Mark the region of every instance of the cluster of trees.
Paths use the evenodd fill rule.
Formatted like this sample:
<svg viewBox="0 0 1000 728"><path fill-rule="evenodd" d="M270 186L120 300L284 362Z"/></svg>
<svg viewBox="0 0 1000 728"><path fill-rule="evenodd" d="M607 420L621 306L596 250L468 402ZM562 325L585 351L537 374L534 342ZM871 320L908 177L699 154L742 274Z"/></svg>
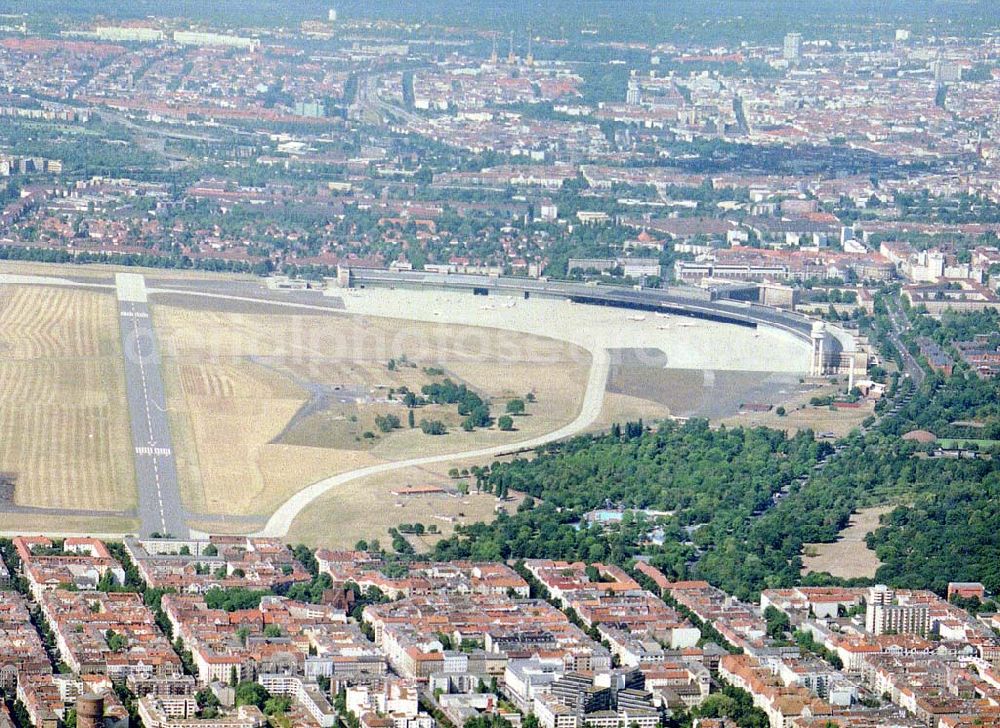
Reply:
<svg viewBox="0 0 1000 728"><path fill-rule="evenodd" d="M489 427L493 422L490 412L489 404L475 392L470 389L464 384L458 384L447 378L440 382L432 383L422 386L421 390L427 401L437 404L457 404L458 414L464 417L462 424L463 429L470 431L476 428Z"/></svg>
<svg viewBox="0 0 1000 728"><path fill-rule="evenodd" d="M19 154L62 160L65 174L124 176L140 180L155 178L164 168L164 157L134 144L114 143L130 140L132 136L123 127L94 120L87 124L67 127L82 133L67 133L65 129L55 125L50 128L46 126L16 119L5 118L2 136Z"/></svg>
<svg viewBox="0 0 1000 728"><path fill-rule="evenodd" d="M857 303L857 293L852 290L842 290L838 288L830 289L812 289L808 294L806 299L810 302L822 302L852 304Z"/></svg>
<svg viewBox="0 0 1000 728"><path fill-rule="evenodd" d="M708 696L701 705L677 716L672 720L672 724L678 728L688 728L693 725L695 719L703 718L726 719L743 728L768 728L770 724L767 714L753 705L752 698L747 692L724 683L721 690Z"/></svg>
<svg viewBox="0 0 1000 728"><path fill-rule="evenodd" d="M2 245L0 249L0 260L9 260L37 262L87 264L99 263L153 268L174 269L189 269L216 272L251 273L255 275L265 275L271 271L269 262L254 263L228 260L191 258L183 255L137 254L117 254L88 252L84 251L72 253L66 250L12 245Z"/></svg>
<svg viewBox="0 0 1000 728"><path fill-rule="evenodd" d="M963 368L957 368L950 378L933 373L895 417L885 419L880 426L884 433L900 435L915 429L926 429L940 437L972 437L989 440L1000 438L1000 381L982 379ZM962 424L972 421L979 423L980 427L972 428Z"/></svg>
<svg viewBox="0 0 1000 728"><path fill-rule="evenodd" d="M111 651L117 653L124 652L128 645L127 638L123 635L119 634L113 630L109 629L105 635L105 640L108 647Z"/></svg>
<svg viewBox="0 0 1000 728"><path fill-rule="evenodd" d="M297 583L291 586L286 593L289 598L308 603L320 603L326 590L332 588L332 580L328 574L315 574L313 580L308 583Z"/></svg>
<svg viewBox="0 0 1000 728"><path fill-rule="evenodd" d="M213 588L206 591L204 595L206 603L210 609L218 609L230 612L258 608L261 600L266 593L262 591L252 590L240 587L223 589Z"/></svg>
<svg viewBox="0 0 1000 728"><path fill-rule="evenodd" d="M932 221L948 224L993 223L1000 221L1000 210L985 196L965 194L939 198L931 196L926 189L918 193L897 195L895 199L902 218L909 220ZM943 85L938 93L944 95L938 99L943 103L946 99L947 89Z"/></svg>
<svg viewBox="0 0 1000 728"><path fill-rule="evenodd" d="M219 708L221 703L214 693L210 688L206 687L197 691L195 698L198 708L198 714L201 719L213 719L219 716Z"/></svg>
<svg viewBox="0 0 1000 728"><path fill-rule="evenodd" d="M949 581L965 580L982 582L991 593L1000 590L1000 561L995 557L1000 550L1000 476L995 459L921 461L937 471L930 487L921 488L906 505L902 505L883 518L882 525L866 538L869 546L874 549L883 563L876 574L879 580L899 587L921 585L944 594Z"/></svg>
<svg viewBox="0 0 1000 728"><path fill-rule="evenodd" d="M773 640L779 641L784 641L791 628L790 618L785 613L769 604L762 613L766 623L767 635Z"/></svg>
<svg viewBox="0 0 1000 728"><path fill-rule="evenodd" d="M403 523L398 526L399 532L405 534L423 535L425 533L435 533L439 530L436 525L432 524L426 528L422 523L416 522L418 523Z"/></svg>
<svg viewBox="0 0 1000 728"><path fill-rule="evenodd" d="M1000 568L993 557L1000 543L1000 478L996 459L926 459L918 456L927 447L901 440L899 434L927 423L942 427L958 418L989 415L999 399L979 378L962 376L939 382L930 377L899 415L885 418L878 428L844 438L842 451L831 457L832 447L805 430L790 438L769 429L710 429L704 421L661 425L651 431L638 422L614 427L607 435L582 437L541 448L534 458L495 464L477 476L477 486L490 492L522 491L528 495L515 514L501 514L494 523L463 526L434 547L437 558L499 559L544 557L625 563L640 552L672 578L703 578L743 599L753 599L764 588L785 587L800 583L861 583L820 574L801 575L804 545L834 541L856 509L889 502L908 502L887 516L868 540L883 563L876 578L891 584L944 591L948 580L982 581L990 589L1000 589ZM586 511L609 506L628 509L621 522L581 527ZM648 533L655 527L663 538L663 545L649 545ZM645 509L672 513L652 519L640 513Z"/></svg>
<svg viewBox="0 0 1000 728"><path fill-rule="evenodd" d="M430 402L440 404L458 404L467 410L483 404L483 400L476 393L472 391L464 384L458 384L447 378L440 382L427 384L422 387L422 392Z"/></svg>
<svg viewBox="0 0 1000 728"><path fill-rule="evenodd" d="M934 340L941 346L949 346L956 341L968 341L981 334L987 335L989 346L1000 346L1000 311L993 309L979 311L958 313L953 311L944 311L939 319L928 316L911 317L912 330L915 336L925 336Z"/></svg>
<svg viewBox="0 0 1000 728"><path fill-rule="evenodd" d="M495 522L460 527L456 535L435 545L437 558L555 558L623 563L642 550L661 570L680 579L691 576L702 553L723 546L733 530L770 508L774 496L808 472L829 447L804 432L790 439L783 433L763 428L710 429L704 420L692 420L682 425L663 423L654 432L632 422L601 436L588 435L542 448L534 458L494 464L482 477L482 488L497 493L515 490L529 494L514 515L501 514ZM580 527L585 512L609 505L629 509L620 522ZM651 529L662 529L663 546L646 545ZM641 514L644 508L673 514L653 518Z"/></svg>
<svg viewBox="0 0 1000 728"><path fill-rule="evenodd" d="M392 527L387 530L392 540L392 549L398 554L405 556L412 556L415 552L413 546L409 543L404 535L396 527Z"/></svg>
<svg viewBox="0 0 1000 728"><path fill-rule="evenodd" d="M464 430L471 431L477 428L489 427L494 421L491 415L489 403L465 384L458 384L447 378L440 382L433 382L422 387L422 396L415 393L405 386L392 393L401 395L403 404L408 408L407 419L410 428L417 426L413 412L414 408L429 404L456 404L458 412L463 418L461 425ZM524 413L524 401L517 399L508 403L508 415L501 416L496 423L501 430L514 430L514 422L509 409L512 404L518 414ZM421 419L418 426L425 434L436 435L443 435L447 433L447 428L443 421L433 419ZM388 432L401 426L398 417L390 415L376 417L376 423L381 431ZM428 368L423 371L429 373L442 373L440 369Z"/></svg>
<svg viewBox="0 0 1000 728"><path fill-rule="evenodd" d="M420 429L424 434L433 435L443 435L447 434L447 428L443 422L439 420L432 420L422 419L419 424Z"/></svg>

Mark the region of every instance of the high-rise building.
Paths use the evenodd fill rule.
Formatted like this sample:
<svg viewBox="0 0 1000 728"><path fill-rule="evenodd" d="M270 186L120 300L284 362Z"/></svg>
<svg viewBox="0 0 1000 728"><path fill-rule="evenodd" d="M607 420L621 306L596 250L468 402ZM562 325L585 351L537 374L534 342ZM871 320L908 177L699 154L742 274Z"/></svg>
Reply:
<svg viewBox="0 0 1000 728"><path fill-rule="evenodd" d="M870 633L877 635L888 633L926 635L930 628L929 608L927 604L911 603L897 599L895 591L883 585L876 585L868 590L866 609L866 630Z"/></svg>
<svg viewBox="0 0 1000 728"><path fill-rule="evenodd" d="M641 103L642 97L641 89L636 81L630 80L628 83L626 97L626 103L629 105L638 105Z"/></svg>
<svg viewBox="0 0 1000 728"><path fill-rule="evenodd" d="M784 59L790 62L796 62L800 60L801 54L802 36L798 33L789 33L784 37L783 54Z"/></svg>
<svg viewBox="0 0 1000 728"><path fill-rule="evenodd" d="M962 68L957 62L942 60L936 60L931 63L931 67L936 81L940 83L953 83L961 80L962 72Z"/></svg>
<svg viewBox="0 0 1000 728"><path fill-rule="evenodd" d="M609 688L594 686L592 677L575 673L568 673L551 684L550 693L561 703L573 711L576 715L581 716L587 713L609 709L611 693Z"/></svg>

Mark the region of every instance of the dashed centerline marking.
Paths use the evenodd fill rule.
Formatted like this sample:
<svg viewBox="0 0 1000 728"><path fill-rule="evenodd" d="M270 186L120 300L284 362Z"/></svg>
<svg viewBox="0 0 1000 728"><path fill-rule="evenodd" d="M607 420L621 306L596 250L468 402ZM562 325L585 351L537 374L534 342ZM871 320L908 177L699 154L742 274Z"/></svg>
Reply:
<svg viewBox="0 0 1000 728"><path fill-rule="evenodd" d="M143 402L147 427L146 432L150 445L134 447L137 455L152 456L153 471L162 532L167 531L157 457L168 457L172 454L170 448L155 447L149 401L148 387L144 363L144 354L142 348L142 340L139 333L138 318L148 318L148 312L136 312L133 304L130 310L121 312L122 316L133 320L133 329L138 360L141 386L143 391Z"/></svg>

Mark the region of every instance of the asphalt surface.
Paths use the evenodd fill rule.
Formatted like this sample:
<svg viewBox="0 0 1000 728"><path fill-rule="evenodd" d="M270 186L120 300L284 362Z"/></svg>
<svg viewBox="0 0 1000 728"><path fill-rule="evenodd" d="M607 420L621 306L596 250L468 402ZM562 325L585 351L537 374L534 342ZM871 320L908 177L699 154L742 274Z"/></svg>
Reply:
<svg viewBox="0 0 1000 728"><path fill-rule="evenodd" d="M483 289L491 294L552 296L570 298L583 303L658 311L750 326L767 325L787 332L809 343L812 320L803 315L762 305L723 300L711 300L705 292L670 288L664 290L643 288L638 289L621 286L603 286L563 281L552 281L510 277L494 277L460 274L445 274L367 269L352 269L352 278L356 285L447 288L463 290Z"/></svg>
<svg viewBox="0 0 1000 728"><path fill-rule="evenodd" d="M138 491L138 509L141 536L148 536L155 532L186 538L188 532L179 487L166 407L166 401L160 366L160 358L148 304L136 298L145 298L144 283L140 295L132 295L120 281L118 287L119 300L120 332L125 363L126 390L134 450L135 468Z"/></svg>
<svg viewBox="0 0 1000 728"><path fill-rule="evenodd" d="M926 375L919 363L902 341L901 336L904 330L909 328L908 320L898 297L892 296L889 301L887 308L890 324L889 336L891 341L901 354L903 360L905 373L913 380L914 384L918 387L922 384Z"/></svg>

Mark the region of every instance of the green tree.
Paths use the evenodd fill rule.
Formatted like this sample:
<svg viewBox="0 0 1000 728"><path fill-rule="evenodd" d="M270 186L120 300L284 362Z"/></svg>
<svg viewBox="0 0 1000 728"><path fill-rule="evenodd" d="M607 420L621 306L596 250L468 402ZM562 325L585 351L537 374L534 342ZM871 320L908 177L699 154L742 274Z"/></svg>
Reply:
<svg viewBox="0 0 1000 728"><path fill-rule="evenodd" d="M196 691L195 698L199 708L203 709L207 707L218 707L220 702L214 693L210 688L206 687Z"/></svg>
<svg viewBox="0 0 1000 728"><path fill-rule="evenodd" d="M228 612L250 609L255 609L259 606L261 598L269 592L253 590L238 587L229 589L211 588L204 595L206 603L210 609L221 609Z"/></svg>
<svg viewBox="0 0 1000 728"><path fill-rule="evenodd" d="M235 703L237 706L246 705L253 705L261 709L271 697L269 693L263 686L258 683L249 681L245 681L238 684L235 691Z"/></svg>
<svg viewBox="0 0 1000 728"><path fill-rule="evenodd" d="M439 420L428 420L424 419L420 421L420 428L425 434L432 435L443 435L447 433L447 430L443 422Z"/></svg>
<svg viewBox="0 0 1000 728"><path fill-rule="evenodd" d="M773 605L769 605L764 610L763 615L767 624L767 633L770 638L777 640L784 640L786 635L790 631L791 627L789 617L785 613L777 609Z"/></svg>
<svg viewBox="0 0 1000 728"><path fill-rule="evenodd" d="M525 402L521 399L516 398L508 401L506 405L506 413L513 415L522 415L525 411Z"/></svg>
<svg viewBox="0 0 1000 728"><path fill-rule="evenodd" d="M117 653L124 652L127 647L127 638L113 630L109 629L105 635L105 640L108 647L111 651Z"/></svg>
<svg viewBox="0 0 1000 728"><path fill-rule="evenodd" d="M288 697L280 696L276 696L268 699L264 705L263 711L266 715L271 716L283 715L288 712L291 707L291 702Z"/></svg>
<svg viewBox="0 0 1000 728"><path fill-rule="evenodd" d="M108 568L100 577L97 587L98 590L104 592L112 592L119 588L120 585L118 584L112 571Z"/></svg>

